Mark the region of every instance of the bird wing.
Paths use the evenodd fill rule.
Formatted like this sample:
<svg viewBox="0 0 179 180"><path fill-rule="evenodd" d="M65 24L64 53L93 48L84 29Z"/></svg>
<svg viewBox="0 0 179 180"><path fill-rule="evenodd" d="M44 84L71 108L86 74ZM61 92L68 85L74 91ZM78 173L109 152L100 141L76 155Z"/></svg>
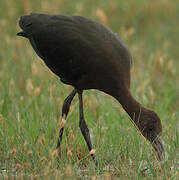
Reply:
<svg viewBox="0 0 179 180"><path fill-rule="evenodd" d="M111 31L102 25L98 23L82 17L78 16L50 15L42 14L32 14L27 16L22 24L26 24L29 26L23 30L27 33L32 46L36 52L44 61L51 70L56 74L63 79L74 82L83 75L87 72L99 72L95 71L97 68L107 72L110 69L115 69L119 70L124 68L128 71L130 68L130 60L129 56L130 54L125 46L117 36Z"/></svg>

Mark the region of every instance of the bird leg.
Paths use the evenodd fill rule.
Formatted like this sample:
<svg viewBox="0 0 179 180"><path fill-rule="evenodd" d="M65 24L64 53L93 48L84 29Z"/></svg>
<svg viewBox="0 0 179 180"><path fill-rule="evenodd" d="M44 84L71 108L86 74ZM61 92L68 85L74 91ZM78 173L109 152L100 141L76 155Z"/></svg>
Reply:
<svg viewBox="0 0 179 180"><path fill-rule="evenodd" d="M62 119L59 126L60 126L59 136L57 144L57 148L59 151L59 157L60 155L60 146L62 139L62 138L64 127L65 122L68 114L71 103L77 91L75 88L67 97L64 101L62 109Z"/></svg>
<svg viewBox="0 0 179 180"><path fill-rule="evenodd" d="M86 142L91 155L97 166L97 161L95 159L95 152L92 148L92 144L91 142L89 130L86 123L84 118L83 107L82 91L78 91L79 103L79 115L80 119L79 126L83 136Z"/></svg>

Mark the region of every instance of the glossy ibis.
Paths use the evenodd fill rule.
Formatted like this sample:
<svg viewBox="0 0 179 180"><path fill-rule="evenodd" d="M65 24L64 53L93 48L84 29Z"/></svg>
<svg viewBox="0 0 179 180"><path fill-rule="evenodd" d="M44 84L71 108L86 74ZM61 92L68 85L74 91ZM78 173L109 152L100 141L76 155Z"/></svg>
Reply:
<svg viewBox="0 0 179 180"><path fill-rule="evenodd" d="M77 16L53 15L34 13L21 17L19 22L22 32L17 33L18 36L22 36L28 38L34 50L50 69L54 73L59 76L61 81L66 84L71 85L75 88L64 101L62 109L62 118L64 122L68 114L70 105L76 93L78 94L79 100L79 126L90 152L92 149L92 145L89 130L85 121L83 111L83 101L82 96L83 90L96 89L104 92L114 97L119 102L130 117L133 122L147 140L149 140L157 153L160 160L163 157L164 151L161 140L162 128L161 122L157 114L153 111L145 108L132 97L130 90L130 71L132 60L131 54L127 48L117 35L101 24L83 17ZM59 150L60 148L64 126L62 122L57 145ZM93 152L91 157L95 158L95 154Z"/></svg>

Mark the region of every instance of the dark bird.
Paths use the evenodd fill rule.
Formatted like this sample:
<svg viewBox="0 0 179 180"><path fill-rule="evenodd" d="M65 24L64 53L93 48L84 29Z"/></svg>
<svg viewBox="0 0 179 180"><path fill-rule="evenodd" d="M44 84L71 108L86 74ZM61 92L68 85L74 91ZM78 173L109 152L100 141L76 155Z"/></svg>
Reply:
<svg viewBox="0 0 179 180"><path fill-rule="evenodd" d="M132 62L131 54L127 48L117 35L103 25L89 19L79 16L51 15L35 13L21 17L19 22L22 32L17 33L18 36L22 36L28 38L33 48L39 57L42 59L52 72L59 76L61 81L66 84L73 86L75 88L64 101L62 109L62 117L64 121L67 117L71 103L77 92L79 99L79 126L90 152L92 149L92 145L88 128L84 118L83 107L83 101L82 96L83 90L96 89L106 93L117 99L124 109L128 114L135 125L142 134L153 146L160 160L164 155L164 150L161 139L162 131L162 127L161 122L157 114L153 111L143 107L140 103L135 100L130 91L130 70ZM59 151L62 138L64 123L62 123L59 135L57 146ZM93 159L95 159L95 154L91 152Z"/></svg>

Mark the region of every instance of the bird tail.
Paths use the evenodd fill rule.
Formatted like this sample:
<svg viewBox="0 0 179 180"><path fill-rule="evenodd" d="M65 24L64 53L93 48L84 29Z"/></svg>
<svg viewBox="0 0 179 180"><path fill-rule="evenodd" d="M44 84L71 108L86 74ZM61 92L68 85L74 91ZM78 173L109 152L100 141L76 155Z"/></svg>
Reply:
<svg viewBox="0 0 179 180"><path fill-rule="evenodd" d="M33 24L32 21L32 15L34 14L30 14L30 15L21 16L20 21L19 19L19 24L20 28L24 31L17 33L18 36L22 36L27 38L27 36L28 38L30 34L31 36L32 24Z"/></svg>

